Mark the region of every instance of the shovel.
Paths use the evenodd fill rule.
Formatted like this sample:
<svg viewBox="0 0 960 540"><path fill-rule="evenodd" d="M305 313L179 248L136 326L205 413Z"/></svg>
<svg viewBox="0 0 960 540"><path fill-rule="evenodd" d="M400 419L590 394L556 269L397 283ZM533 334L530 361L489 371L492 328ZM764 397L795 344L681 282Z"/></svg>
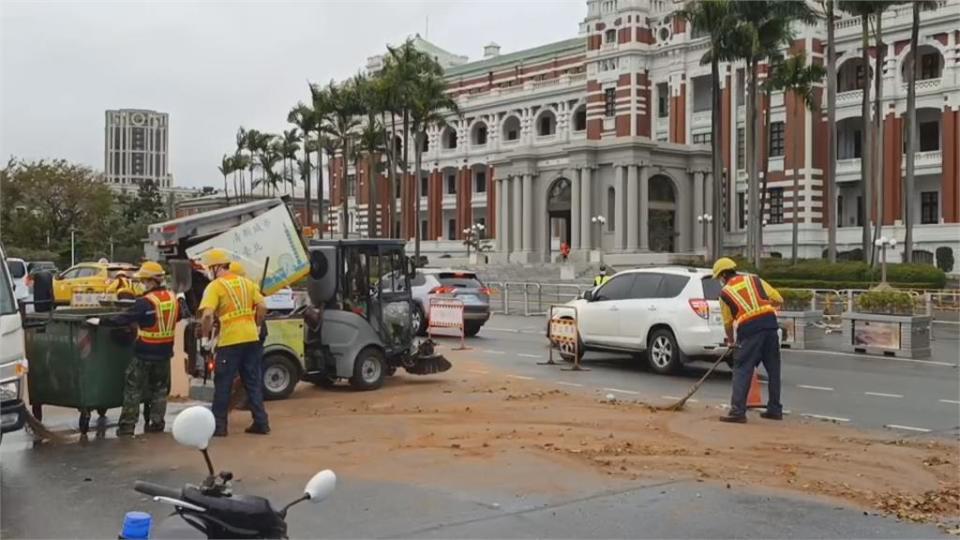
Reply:
<svg viewBox="0 0 960 540"><path fill-rule="evenodd" d="M699 389L705 381L724 360L736 349L733 345L728 348L726 352L720 356L701 378L693 385L686 395L676 402L669 405L652 407L656 410L675 411L681 410L685 404Z"/></svg>

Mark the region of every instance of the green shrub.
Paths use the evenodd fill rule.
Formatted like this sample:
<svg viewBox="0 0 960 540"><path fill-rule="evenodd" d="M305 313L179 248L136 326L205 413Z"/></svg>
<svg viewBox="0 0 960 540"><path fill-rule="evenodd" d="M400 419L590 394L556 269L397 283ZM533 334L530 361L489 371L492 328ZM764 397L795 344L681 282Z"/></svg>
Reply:
<svg viewBox="0 0 960 540"><path fill-rule="evenodd" d="M767 280L773 287L780 289L785 288L808 289L823 289L836 290L857 289L864 290L869 289L877 284L876 282L860 281L829 281L814 279L790 279L777 278ZM903 289L934 289L939 288L938 283L924 282L908 282L906 283L895 283L891 284L894 288Z"/></svg>
<svg viewBox="0 0 960 540"><path fill-rule="evenodd" d="M935 284L934 288L942 288L946 281L946 276L943 270L931 265L921 264L887 264L887 281L891 283L925 282ZM883 270L879 266L873 270L873 279L879 281Z"/></svg>
<svg viewBox="0 0 960 540"><path fill-rule="evenodd" d="M17 258L21 258L28 262L35 261L51 261L57 264L59 268L64 269L62 258L60 254L54 251L39 249L14 246L9 246L6 253L7 257ZM69 257L66 262L69 263Z"/></svg>
<svg viewBox="0 0 960 540"><path fill-rule="evenodd" d="M817 259L800 261L796 265L784 264L772 264L768 262L761 266L760 275L765 279L816 279L824 281L871 281L871 270L868 264L860 262L844 262L830 263L826 261Z"/></svg>
<svg viewBox="0 0 960 540"><path fill-rule="evenodd" d="M864 293L857 297L856 302L856 310L862 313L882 314L905 315L913 315L914 305L913 297L909 294L904 292L883 290L885 291L871 291Z"/></svg>
<svg viewBox="0 0 960 540"><path fill-rule="evenodd" d="M782 288L779 291L784 301L783 309L790 311L805 311L809 309L813 295L812 291L800 289Z"/></svg>
<svg viewBox="0 0 960 540"><path fill-rule="evenodd" d="M955 262L954 259L953 250L949 247L944 246L936 248L936 261L937 267L947 274L953 271Z"/></svg>

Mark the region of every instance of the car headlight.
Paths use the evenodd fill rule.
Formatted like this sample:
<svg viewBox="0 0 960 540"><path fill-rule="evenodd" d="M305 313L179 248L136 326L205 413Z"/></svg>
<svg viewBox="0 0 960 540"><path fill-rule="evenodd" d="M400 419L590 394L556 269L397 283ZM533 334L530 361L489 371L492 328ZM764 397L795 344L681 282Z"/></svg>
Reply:
<svg viewBox="0 0 960 540"><path fill-rule="evenodd" d="M15 380L0 384L0 401L10 401L19 399L19 388L20 384L18 380Z"/></svg>

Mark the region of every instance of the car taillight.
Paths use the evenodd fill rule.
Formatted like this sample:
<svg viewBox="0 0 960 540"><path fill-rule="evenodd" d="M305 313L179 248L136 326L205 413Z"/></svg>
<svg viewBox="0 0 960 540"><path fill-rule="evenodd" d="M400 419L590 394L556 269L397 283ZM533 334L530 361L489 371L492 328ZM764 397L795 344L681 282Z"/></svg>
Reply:
<svg viewBox="0 0 960 540"><path fill-rule="evenodd" d="M699 316L704 319L709 319L709 305L706 299L690 299L689 304L692 310Z"/></svg>
<svg viewBox="0 0 960 540"><path fill-rule="evenodd" d="M429 292L432 294L438 294L442 295L447 294L454 294L456 290L452 287L444 286L436 287Z"/></svg>

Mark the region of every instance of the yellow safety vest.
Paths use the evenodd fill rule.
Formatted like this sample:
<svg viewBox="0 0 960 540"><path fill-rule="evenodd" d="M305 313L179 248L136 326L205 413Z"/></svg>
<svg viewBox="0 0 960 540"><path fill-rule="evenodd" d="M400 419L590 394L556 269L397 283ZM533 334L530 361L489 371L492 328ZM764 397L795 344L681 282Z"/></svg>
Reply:
<svg viewBox="0 0 960 540"><path fill-rule="evenodd" d="M152 304L155 314L155 321L153 325L145 328L141 327L138 332L138 339L144 343L155 344L165 344L174 342L175 329L179 314L179 305L175 296L166 290L148 292L143 298Z"/></svg>
<svg viewBox="0 0 960 540"><path fill-rule="evenodd" d="M611 279L611 277L606 275L596 275L594 281L594 287L599 286L604 284Z"/></svg>
<svg viewBox="0 0 960 540"><path fill-rule="evenodd" d="M253 301L253 292L250 287L251 282L245 278L233 275L229 275L216 279L215 282L221 286L225 292L229 302L218 315L222 324L243 319L249 319L250 323L255 323L255 313Z"/></svg>
<svg viewBox="0 0 960 540"><path fill-rule="evenodd" d="M721 291L721 299L730 309L733 316L735 325L739 326L743 324L767 315L775 315L776 311L769 299L760 280L757 276L746 276L738 275L729 280Z"/></svg>

